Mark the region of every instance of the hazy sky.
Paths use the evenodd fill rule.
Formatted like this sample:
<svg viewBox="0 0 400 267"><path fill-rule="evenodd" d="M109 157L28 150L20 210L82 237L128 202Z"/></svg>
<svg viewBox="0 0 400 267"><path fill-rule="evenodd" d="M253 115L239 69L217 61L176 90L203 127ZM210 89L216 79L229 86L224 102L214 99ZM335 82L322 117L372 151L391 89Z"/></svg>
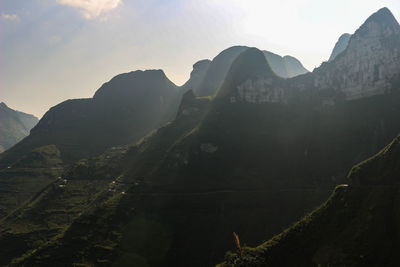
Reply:
<svg viewBox="0 0 400 267"><path fill-rule="evenodd" d="M345 32L353 33L365 20L368 16L382 7L387 6L399 21L400 15L400 0L181 0L0 0L0 101L6 102L10 107L41 116L51 107L67 99L74 98L91 97L100 86L117 74L138 69L162 69L173 82L180 85L188 79L192 66L196 61L207 58L211 59L224 49L234 45L248 45L271 51L281 55L291 55L296 57L310 70L329 58L330 53L339 36Z"/></svg>

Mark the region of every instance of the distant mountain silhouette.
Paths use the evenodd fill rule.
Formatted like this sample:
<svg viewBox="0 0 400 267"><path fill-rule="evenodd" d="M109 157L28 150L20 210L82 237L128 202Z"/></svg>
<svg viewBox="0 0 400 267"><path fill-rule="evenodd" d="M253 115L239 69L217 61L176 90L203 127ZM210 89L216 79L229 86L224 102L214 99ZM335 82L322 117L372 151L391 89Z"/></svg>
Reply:
<svg viewBox="0 0 400 267"><path fill-rule="evenodd" d="M285 78L290 78L303 74L310 72L308 70L304 68L300 61L295 58L291 56L286 56L282 57L278 55L268 51L263 51L266 58L271 68L275 73L277 75L280 77Z"/></svg>
<svg viewBox="0 0 400 267"><path fill-rule="evenodd" d="M29 135L30 130L37 124L39 120L35 116L18 111L14 110L10 108L2 101L0 104L0 153L9 148L20 141L24 138Z"/></svg>
<svg viewBox="0 0 400 267"><path fill-rule="evenodd" d="M346 33L342 35L341 35L334 47L330 57L328 61L332 61L333 60L341 53L347 48L349 41L351 37L351 34Z"/></svg>
<svg viewBox="0 0 400 267"><path fill-rule="evenodd" d="M246 46L233 46L223 51L212 60L202 83L196 88L193 89L198 96L210 96L215 94L217 90L222 84L229 69L232 63L240 53L250 48ZM299 75L304 74L308 72L296 58L288 56L282 57L268 51L263 51L272 70L279 76L283 78L290 78Z"/></svg>
<svg viewBox="0 0 400 267"><path fill-rule="evenodd" d="M106 149L112 146L135 142L154 129L174 118L180 99L180 89L171 82L161 70L149 70L145 71L136 71L119 75L104 84L98 89L93 98L68 100L50 109L33 129L28 137L1 156L0 166L7 166L13 162L22 155L37 147L53 144L60 149L63 159L71 161L101 153Z"/></svg>
<svg viewBox="0 0 400 267"><path fill-rule="evenodd" d="M181 87L185 89L185 91L188 90L198 91L200 86L203 81L211 63L211 61L207 59L206 60L202 60L197 62L193 65L193 69L190 75L190 77L188 81Z"/></svg>

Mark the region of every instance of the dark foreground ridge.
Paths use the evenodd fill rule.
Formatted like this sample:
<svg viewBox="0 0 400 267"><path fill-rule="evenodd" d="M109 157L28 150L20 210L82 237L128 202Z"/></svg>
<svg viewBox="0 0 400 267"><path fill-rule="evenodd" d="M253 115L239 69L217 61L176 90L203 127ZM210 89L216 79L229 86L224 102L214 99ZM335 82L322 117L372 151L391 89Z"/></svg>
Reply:
<svg viewBox="0 0 400 267"><path fill-rule="evenodd" d="M218 267L238 266L398 266L400 262L398 252L400 248L400 237L399 233L400 213L400 135L393 142L373 157L353 167L348 176L349 184L339 185L329 199L317 209L283 232L265 243L255 248L245 248L242 256L230 253L226 254L226 261Z"/></svg>

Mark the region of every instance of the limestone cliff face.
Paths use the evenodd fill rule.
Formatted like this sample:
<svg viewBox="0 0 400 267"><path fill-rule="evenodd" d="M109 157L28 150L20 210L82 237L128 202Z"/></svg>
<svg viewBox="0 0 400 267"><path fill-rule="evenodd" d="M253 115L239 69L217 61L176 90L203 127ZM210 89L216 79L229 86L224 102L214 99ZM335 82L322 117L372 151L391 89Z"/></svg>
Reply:
<svg viewBox="0 0 400 267"><path fill-rule="evenodd" d="M314 86L320 90L333 90L343 94L346 100L356 99L390 92L393 88L393 83L400 78L400 26L388 9L383 8L371 16L355 33L350 39L347 49L337 57L334 61L324 64L319 68L314 71Z"/></svg>
<svg viewBox="0 0 400 267"><path fill-rule="evenodd" d="M274 86L273 79L264 77L259 78L254 80L250 79L241 84L237 87L238 97L237 95L238 100L245 101L249 103L284 102L285 100L285 94L283 89L276 86ZM235 102L236 100L235 98L231 98L231 102Z"/></svg>
<svg viewBox="0 0 400 267"><path fill-rule="evenodd" d="M386 7L369 17L366 21L351 37L347 47L343 52L338 54L334 60L324 63L311 73L284 80L269 72L265 75L253 75L235 85L238 95L230 98L230 102L244 101L251 103L280 102L289 103L291 98L297 101L302 97L306 98L312 95L323 107L334 105L336 100L350 100L389 93L398 88L400 81L400 26L392 14Z"/></svg>

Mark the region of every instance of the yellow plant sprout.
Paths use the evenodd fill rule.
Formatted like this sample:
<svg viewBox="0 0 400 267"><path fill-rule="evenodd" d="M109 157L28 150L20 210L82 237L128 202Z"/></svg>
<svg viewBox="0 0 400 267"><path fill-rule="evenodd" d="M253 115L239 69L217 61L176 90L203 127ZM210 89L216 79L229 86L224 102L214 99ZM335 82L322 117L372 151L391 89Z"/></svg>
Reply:
<svg viewBox="0 0 400 267"><path fill-rule="evenodd" d="M242 255L242 249L240 243L239 236L235 233L237 232L233 232L233 234L235 241L237 249L238 252L241 257Z"/></svg>

